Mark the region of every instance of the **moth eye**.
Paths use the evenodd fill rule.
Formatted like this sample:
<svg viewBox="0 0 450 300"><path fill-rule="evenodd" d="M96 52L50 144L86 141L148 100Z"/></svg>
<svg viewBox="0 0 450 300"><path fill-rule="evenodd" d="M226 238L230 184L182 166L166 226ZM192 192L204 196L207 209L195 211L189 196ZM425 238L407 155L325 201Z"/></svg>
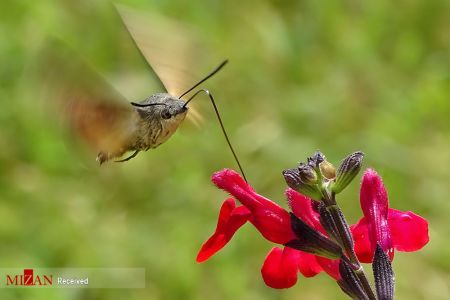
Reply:
<svg viewBox="0 0 450 300"><path fill-rule="evenodd" d="M164 119L170 119L172 115L170 113L168 110L164 110L161 114L161 117Z"/></svg>

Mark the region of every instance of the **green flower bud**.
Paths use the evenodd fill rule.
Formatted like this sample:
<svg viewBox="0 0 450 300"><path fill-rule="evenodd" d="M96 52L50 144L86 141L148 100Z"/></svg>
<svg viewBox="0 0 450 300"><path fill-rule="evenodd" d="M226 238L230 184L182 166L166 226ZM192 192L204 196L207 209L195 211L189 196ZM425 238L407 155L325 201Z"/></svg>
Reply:
<svg viewBox="0 0 450 300"><path fill-rule="evenodd" d="M325 160L319 164L319 166L322 176L329 180L333 180L336 176L336 169L332 164Z"/></svg>
<svg viewBox="0 0 450 300"><path fill-rule="evenodd" d="M351 154L344 159L341 164L337 172L336 176L336 180L332 186L332 191L337 194L341 192L345 188L347 187L350 182L351 182L361 169L364 153L360 151L358 151Z"/></svg>
<svg viewBox="0 0 450 300"><path fill-rule="evenodd" d="M310 166L304 163L300 163L299 168L298 166L300 180L305 184L311 185L312 184L316 184L318 180L318 177L316 171Z"/></svg>
<svg viewBox="0 0 450 300"><path fill-rule="evenodd" d="M309 197L314 200L320 200L321 198L321 193L317 185L315 184L305 184L301 179L300 172L298 168L294 168L296 169L288 169L283 171L282 173L288 186L293 189L302 194Z"/></svg>

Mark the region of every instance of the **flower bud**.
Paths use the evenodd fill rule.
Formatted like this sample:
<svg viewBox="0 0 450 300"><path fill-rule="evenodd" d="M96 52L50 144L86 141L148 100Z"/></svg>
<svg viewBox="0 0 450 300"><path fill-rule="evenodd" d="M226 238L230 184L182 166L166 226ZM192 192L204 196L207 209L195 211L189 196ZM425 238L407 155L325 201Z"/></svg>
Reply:
<svg viewBox="0 0 450 300"><path fill-rule="evenodd" d="M298 166L300 180L305 184L309 184L309 185L318 183L317 182L318 178L316 171L310 166L304 163L300 163L299 168Z"/></svg>
<svg viewBox="0 0 450 300"><path fill-rule="evenodd" d="M344 159L341 164L337 172L336 176L336 180L332 187L332 191L335 193L339 193L351 182L361 169L364 153L360 151L358 151L351 154Z"/></svg>
<svg viewBox="0 0 450 300"><path fill-rule="evenodd" d="M317 168L321 162L325 161L326 158L325 157L320 151L316 151L312 157L307 158L307 164L314 168Z"/></svg>
<svg viewBox="0 0 450 300"><path fill-rule="evenodd" d="M301 181L300 170L296 168L294 169L288 169L283 171L282 173L288 186L293 189L302 194L309 197L314 200L320 200L321 198L321 193L317 186L318 185L313 184L313 185L303 183L302 179Z"/></svg>
<svg viewBox="0 0 450 300"><path fill-rule="evenodd" d="M394 299L394 292L395 278L389 256L383 250L380 244L377 244L372 265L378 299Z"/></svg>
<svg viewBox="0 0 450 300"><path fill-rule="evenodd" d="M336 169L332 164L325 160L319 164L319 166L322 176L329 180L333 180L336 176Z"/></svg>

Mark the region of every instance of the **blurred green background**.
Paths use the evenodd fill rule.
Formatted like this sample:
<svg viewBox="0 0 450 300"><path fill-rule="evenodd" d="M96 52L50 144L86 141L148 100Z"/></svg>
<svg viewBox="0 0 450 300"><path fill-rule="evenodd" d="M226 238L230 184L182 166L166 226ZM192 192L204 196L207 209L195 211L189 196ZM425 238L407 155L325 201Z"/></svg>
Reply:
<svg viewBox="0 0 450 300"><path fill-rule="evenodd" d="M167 143L124 164L109 164L99 167L93 163L96 153L85 154L61 129L56 120L44 113L38 99L43 87L35 73L36 63L49 35L64 41L95 66L127 94L157 92L153 76L126 35L120 20L107 1L37 1L1 1L0 8L0 214L0 267L145 267L147 273L146 288L138 290L80 289L0 289L1 299L345 299L336 284L327 276L322 274L312 279L299 278L298 285L288 290L273 290L265 286L260 276L260 267L270 246L252 226L244 226L221 252L205 263L197 264L195 259L198 249L214 229L219 208L226 194L214 188L209 179L213 171L235 166L212 111L205 99L198 101L205 120L199 129L186 123ZM361 1L151 1L121 1L144 12L149 11L181 20L198 28L210 52L217 57L230 59L229 65L218 75L205 84L215 95L225 123L251 183L258 192L287 207L283 195L285 184L280 170L292 167L319 148L335 164L352 151L361 150L366 153L365 165L376 169L383 178L388 190L392 207L416 212L429 220L431 241L421 252L395 254L396 299L448 299L450 295L450 188L450 81L450 2L443 0ZM358 184L357 179L339 198L349 222L354 223L361 215L358 199ZM219 62L215 61L188 62L190 67L208 71Z"/></svg>

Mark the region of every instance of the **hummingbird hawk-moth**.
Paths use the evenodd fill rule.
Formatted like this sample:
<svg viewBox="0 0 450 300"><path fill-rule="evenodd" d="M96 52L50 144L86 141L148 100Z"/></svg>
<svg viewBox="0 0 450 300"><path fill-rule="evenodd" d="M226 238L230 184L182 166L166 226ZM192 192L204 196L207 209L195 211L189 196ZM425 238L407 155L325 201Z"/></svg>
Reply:
<svg viewBox="0 0 450 300"><path fill-rule="evenodd" d="M186 72L172 66L184 64L188 58L188 47L192 51L198 51L192 45L191 36L184 26L174 23L169 24L170 31L179 33L171 39L166 38L166 33L155 28L157 21L131 9L120 6L116 7L124 24L136 45L165 88L166 92L156 93L139 102L129 102L120 94L91 72L84 72L79 70L68 72L73 74L90 73L91 77L86 75L62 79L69 88L64 90L64 102L68 104L66 108L66 115L72 128L90 145L98 151L97 160L100 164L113 159L118 162L124 162L134 157L141 151L145 151L157 147L168 140L185 118L189 109L187 105L195 96L202 92L208 95L216 114L229 147L242 172L239 161L232 147L215 104L213 96L206 90L202 89L198 90L189 98L185 101L181 99L219 71L227 63L227 59L196 84L188 83L180 79ZM127 152L133 152L128 157L122 158ZM164 60L168 55L171 51L170 58ZM164 46L160 41L165 40Z"/></svg>

